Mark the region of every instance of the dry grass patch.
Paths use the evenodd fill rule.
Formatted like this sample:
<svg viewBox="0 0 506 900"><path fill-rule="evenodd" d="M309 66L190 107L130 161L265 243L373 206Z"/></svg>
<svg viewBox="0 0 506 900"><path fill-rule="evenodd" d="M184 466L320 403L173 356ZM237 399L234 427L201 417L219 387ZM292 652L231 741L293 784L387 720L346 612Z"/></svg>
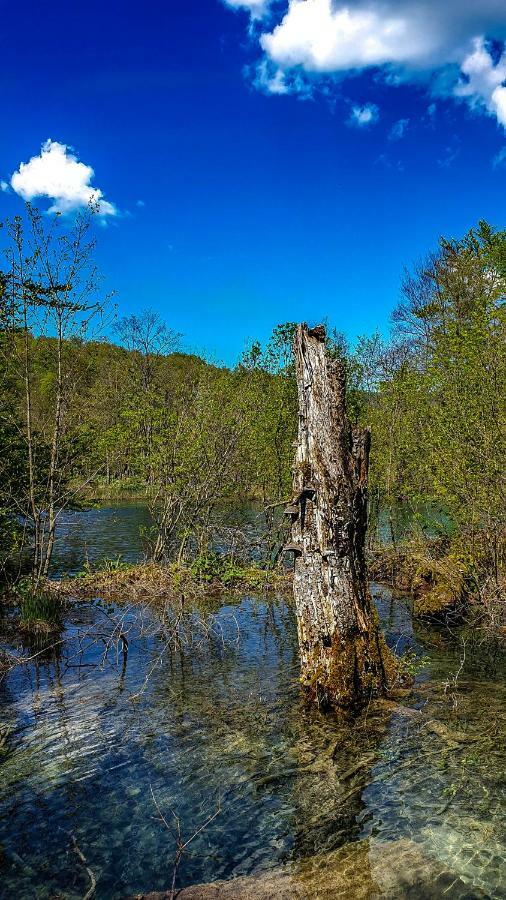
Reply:
<svg viewBox="0 0 506 900"><path fill-rule="evenodd" d="M291 576L283 572L267 570L255 566L235 567L221 576L198 572L193 568L176 564L160 565L152 563L134 565L122 565L116 568L96 571L50 583L48 588L58 596L70 600L87 600L99 598L121 604L164 605L171 603L179 605L183 602L219 600L224 594L240 594L248 590L256 592L276 591L283 592L291 588Z"/></svg>

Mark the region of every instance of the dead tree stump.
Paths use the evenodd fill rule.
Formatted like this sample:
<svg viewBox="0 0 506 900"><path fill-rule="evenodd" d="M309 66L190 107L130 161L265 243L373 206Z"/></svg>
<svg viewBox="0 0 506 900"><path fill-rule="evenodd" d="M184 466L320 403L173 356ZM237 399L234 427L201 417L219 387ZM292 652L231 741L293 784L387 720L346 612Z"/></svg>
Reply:
<svg viewBox="0 0 506 900"><path fill-rule="evenodd" d="M310 328L303 324L298 326L294 345L299 407L298 438L293 477L294 496L287 510L292 519L292 541L285 549L294 552L294 592L301 660L301 681L320 707L345 708L358 707L385 690L395 668L393 659L384 642L368 589L364 549L367 524L367 488L370 436L368 429L351 427L346 413L345 392L345 370L342 363L328 358L325 345L325 327Z"/></svg>

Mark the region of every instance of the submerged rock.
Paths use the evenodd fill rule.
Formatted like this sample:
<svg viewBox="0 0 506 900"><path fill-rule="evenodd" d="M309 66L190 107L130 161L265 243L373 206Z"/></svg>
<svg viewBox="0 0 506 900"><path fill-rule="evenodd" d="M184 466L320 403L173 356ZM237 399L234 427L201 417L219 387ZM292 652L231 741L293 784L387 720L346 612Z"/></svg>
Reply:
<svg viewBox="0 0 506 900"><path fill-rule="evenodd" d="M425 728L429 731L437 735L450 744L457 743L455 744L471 743L477 740L477 737L461 731L450 729L442 722L435 720L430 720L425 724Z"/></svg>
<svg viewBox="0 0 506 900"><path fill-rule="evenodd" d="M354 842L328 854L320 854L256 875L186 887L176 893L178 900L275 900L331 900L341 897L351 900L373 900L377 898L438 900L443 895L451 900L476 900L488 896L479 889L471 888L454 872L441 866L441 862L426 855L414 841L407 839L389 842L366 840ZM168 891L136 895L135 900L168 900L172 894Z"/></svg>

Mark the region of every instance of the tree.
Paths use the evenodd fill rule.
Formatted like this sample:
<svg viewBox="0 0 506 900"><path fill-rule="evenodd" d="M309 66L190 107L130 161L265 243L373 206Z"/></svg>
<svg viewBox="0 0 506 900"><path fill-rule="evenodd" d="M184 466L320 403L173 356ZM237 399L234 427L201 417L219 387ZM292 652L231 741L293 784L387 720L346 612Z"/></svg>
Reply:
<svg viewBox="0 0 506 900"><path fill-rule="evenodd" d="M330 360L325 345L325 329L321 326L312 329L300 324L295 336L295 355L298 396L299 427L293 479L294 497L287 510L292 520L292 543L288 547L294 554L294 591L302 669L303 684L320 706L343 708L359 706L388 687L388 670L394 666L380 632L368 590L364 550L367 521L367 482L370 434L367 429L351 427L346 413L344 365L338 360Z"/></svg>
<svg viewBox="0 0 506 900"><path fill-rule="evenodd" d="M152 388L156 372L156 363L160 358L174 352L179 346L181 335L169 328L155 311L147 309L139 315L134 314L121 318L114 327L122 345L126 347L130 352L139 376L139 385L142 391L148 393Z"/></svg>
<svg viewBox="0 0 506 900"><path fill-rule="evenodd" d="M147 463L153 478L154 491L150 504L156 527L153 555L156 560L166 558L179 543L179 557L183 552L190 533L198 545L199 551L205 551L212 512L220 501L238 497L243 489L245 476L242 452L242 438L251 426L251 422L256 410L251 406L249 398L239 391L238 378L226 372L203 366L196 381L180 383L177 394L170 404L160 407L153 432L153 443Z"/></svg>
<svg viewBox="0 0 506 900"><path fill-rule="evenodd" d="M0 573L4 574L6 566L12 562L12 557L23 545L25 536L23 522L26 513L27 463L26 447L23 438L23 427L16 408L13 379L6 363L6 343L7 337L5 320L3 315L0 319L0 502Z"/></svg>
<svg viewBox="0 0 506 900"><path fill-rule="evenodd" d="M122 344L130 351L129 358L131 368L132 386L130 398L130 406L139 431L140 449L145 460L149 459L151 453L154 427L160 404L167 404L167 398L164 394L163 386L156 381L160 370L160 361L178 348L181 336L166 325L155 311L148 309L139 315L131 315L120 319L115 328ZM152 481L153 473L148 471L148 481Z"/></svg>
<svg viewBox="0 0 506 900"><path fill-rule="evenodd" d="M244 447L245 459L249 459L252 483L265 501L270 501L287 496L290 490L293 446L296 436L297 389L293 349L297 323L287 322L275 327L265 347L256 340L243 355L238 370L244 373L243 392L248 392L257 411ZM343 335L332 328L325 338L327 351L331 359L340 359L346 368L352 388L348 390L348 401L355 418L359 405L359 395L356 374L357 369Z"/></svg>
<svg viewBox="0 0 506 900"><path fill-rule="evenodd" d="M77 342L85 335L92 319L102 312L103 305L98 296L98 276L93 261L94 240L89 237L94 208L78 214L70 227L62 229L60 215L48 220L35 208L26 204L26 222L20 216L8 225L10 243L6 251L4 318L5 338L2 348L4 362L15 382L27 462L26 489L23 513L30 526L33 549L32 572L35 581L47 575L53 551L58 518L75 496L75 489L68 486L78 452L72 427L72 405L78 391L79 373L75 366L76 353L72 351L72 341ZM43 346L47 359L42 377L38 353ZM34 335L45 336L44 343L34 340Z"/></svg>
<svg viewBox="0 0 506 900"><path fill-rule="evenodd" d="M505 491L504 468L506 411L505 407L506 357L505 311L506 277L506 232L495 232L484 222L459 240L441 239L439 250L405 279L403 301L394 313L394 344L382 354L378 393L370 411L376 449L373 458L373 474L388 502L396 496L410 500L415 506L424 500L443 506L472 556L484 540L497 575L504 527Z"/></svg>

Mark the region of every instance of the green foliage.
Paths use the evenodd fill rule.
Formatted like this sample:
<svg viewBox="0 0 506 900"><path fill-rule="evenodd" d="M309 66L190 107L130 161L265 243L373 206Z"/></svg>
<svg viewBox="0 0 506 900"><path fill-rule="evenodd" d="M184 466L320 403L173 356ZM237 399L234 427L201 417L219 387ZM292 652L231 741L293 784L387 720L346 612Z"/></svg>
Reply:
<svg viewBox="0 0 506 900"><path fill-rule="evenodd" d="M258 587L265 579L266 572L252 565L246 566L240 563L230 555L207 551L198 555L189 568L191 576L199 581L210 582L217 580L226 586L239 582Z"/></svg>
<svg viewBox="0 0 506 900"><path fill-rule="evenodd" d="M30 579L26 579L17 583L15 591L19 602L20 615L21 623L26 626L33 626L39 624L43 624L50 627L56 627L61 623L62 603L56 596L42 586L37 584Z"/></svg>
<svg viewBox="0 0 506 900"><path fill-rule="evenodd" d="M93 260L94 240L89 238L94 205L79 213L70 221L63 223L59 217L45 218L38 208L26 203L24 216L17 216L6 224L8 243L4 251L6 269L0 277L0 366L2 379L8 387L7 398L0 411L0 420L16 433L25 458L17 492L10 494L15 510L14 519L23 523L22 535L29 535L33 576L38 579L48 573L54 546L58 515L73 502L74 491L68 491L68 480L79 473L80 462L86 452L86 430L72 415L80 384L80 350L90 322L103 308L98 295L97 273Z"/></svg>
<svg viewBox="0 0 506 900"><path fill-rule="evenodd" d="M1 316L0 321L0 570L8 564L11 558L22 547L23 537L23 529L21 518L25 508L25 498L27 479L27 451L23 436L22 421L15 402L15 379L9 363L8 334L5 325L5 319Z"/></svg>
<svg viewBox="0 0 506 900"><path fill-rule="evenodd" d="M496 545L504 525L505 493L504 479L506 354L504 297L506 292L505 260L506 232L496 232L483 222L459 241L441 240L439 252L404 280L404 302L396 309L394 340L390 346L378 348L376 356L376 389L366 409L373 433L372 478L389 506L401 499L414 505L429 501L442 505L461 534L468 534L471 542L478 531L486 531L491 546Z"/></svg>
<svg viewBox="0 0 506 900"><path fill-rule="evenodd" d="M54 496L78 496L83 483L89 495L145 494L156 524L147 538L157 559L166 556L191 538L202 551L214 508L225 501L256 498L271 503L290 495L297 422L297 396L292 348L295 322L277 325L267 343L253 342L234 369L223 368L178 349L178 337L151 311L120 320L117 331L123 346L104 341L86 341L72 328L60 348L65 372L64 426L60 429ZM378 334L360 339L352 352L339 332L328 328L327 352L346 367L349 415L353 421L372 427L371 492L384 508L443 509L462 536L484 531L495 563L505 508L504 483L506 354L505 350L506 236L482 222L460 240L442 239L437 252L405 278L402 302L395 312L392 340L385 343ZM5 298L0 319L0 377L5 398L0 405L0 554L15 553L21 540L20 522L27 509L27 455L22 358L23 347L28 352L32 407L31 443L35 461L34 500L43 510L54 428L55 393L58 382L56 337L14 327ZM45 310L52 299L33 281L35 310ZM213 568L225 563L207 558L199 563L199 578L214 577ZM5 277L0 276L0 297L5 297ZM215 577L235 577L221 571Z"/></svg>
<svg viewBox="0 0 506 900"><path fill-rule="evenodd" d="M399 670L402 676L407 676L411 679L424 671L429 663L429 657L417 655L414 651L407 649L398 659Z"/></svg>
<svg viewBox="0 0 506 900"><path fill-rule="evenodd" d="M21 546L23 535L23 527L20 519L23 509L23 500L26 481L26 448L19 436L19 432L9 420L0 418L0 565L6 563L11 555Z"/></svg>
<svg viewBox="0 0 506 900"><path fill-rule="evenodd" d="M92 574L108 574L120 572L125 572L132 568L132 564L124 561L121 554L113 558L104 557L100 559L93 565L88 563L80 572L76 573L76 578L86 578Z"/></svg>
<svg viewBox="0 0 506 900"><path fill-rule="evenodd" d="M214 578L220 580L226 583L232 580L236 577L240 577L240 568L235 566L235 562L228 557L212 552L206 552L197 556L190 567L191 575L201 580L211 582Z"/></svg>

